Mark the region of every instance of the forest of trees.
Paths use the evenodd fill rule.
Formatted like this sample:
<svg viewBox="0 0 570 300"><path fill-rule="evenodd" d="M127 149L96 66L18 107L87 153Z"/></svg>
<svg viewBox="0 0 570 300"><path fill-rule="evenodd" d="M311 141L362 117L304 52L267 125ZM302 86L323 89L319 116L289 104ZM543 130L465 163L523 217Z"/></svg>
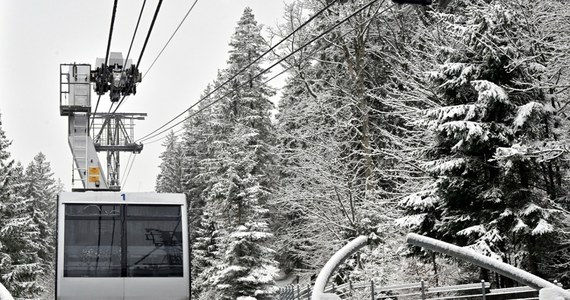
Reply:
<svg viewBox="0 0 570 300"><path fill-rule="evenodd" d="M62 184L54 178L50 165L44 154L40 153L36 155L27 167L12 159L9 149L11 143L2 128L0 123L0 281L12 294L16 298L32 299L44 295L53 295L55 271L55 220L57 195L62 189Z"/></svg>
<svg viewBox="0 0 570 300"><path fill-rule="evenodd" d="M439 284L485 279L503 287L513 283L487 271L404 245L403 236L412 231L469 248L551 280L570 285L570 264L569 138L568 125L570 9L564 0L456 0L445 6L394 5L391 1L337 1L262 60L256 59L270 47L269 42L282 39L331 2L322 0L298 0L287 4L281 25L263 30L250 8L246 8L230 40L229 59L203 93L208 96L191 114L181 135L168 134L156 186L157 192L180 192L188 195L192 249L192 297L196 299L274 299L277 272L308 282L334 252L356 236L375 234L379 244L355 255L340 268L334 281L373 279L382 284L424 279ZM268 81L270 74L260 72L269 64L286 57L281 64L288 77L278 95ZM326 35L305 47L307 42L333 27Z"/></svg>
<svg viewBox="0 0 570 300"><path fill-rule="evenodd" d="M394 4L391 0L297 0L287 3L280 24L268 29L257 23L253 10L246 8L230 39L227 63L204 89L203 100L190 114L180 134L167 134L155 191L187 194L191 247L191 293L193 299L276 299L278 291L276 280L310 282L334 252L359 235L373 236L376 243L347 259L332 279L336 282L372 280L380 284L428 281L433 284L455 284L483 279L503 288L514 283L494 273L404 244L405 233L414 232L465 247L570 287L570 104L570 9L565 0L453 0L447 5L415 6ZM11 159L10 142L0 125L0 280L16 298L31 298L53 293L56 196L63 187L54 177L46 157L40 152L27 167ZM278 91L270 81L275 72L263 71L278 60L286 78ZM261 59L275 42L295 33Z"/></svg>

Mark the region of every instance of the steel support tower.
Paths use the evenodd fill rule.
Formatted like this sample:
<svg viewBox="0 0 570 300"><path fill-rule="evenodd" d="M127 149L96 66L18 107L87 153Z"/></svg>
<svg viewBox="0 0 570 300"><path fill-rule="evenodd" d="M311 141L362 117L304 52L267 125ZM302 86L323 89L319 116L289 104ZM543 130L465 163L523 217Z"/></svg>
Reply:
<svg viewBox="0 0 570 300"><path fill-rule="evenodd" d="M99 95L108 91L112 101L116 103L117 95L128 96L136 91L136 82L140 82L140 75L129 59L125 64L129 67L123 69L121 53L111 53L110 66L102 65L101 60L97 61L97 69L91 71L91 64L60 64L60 116L68 116L68 141L73 157L73 184L77 181L81 181L83 188L73 190L120 190L119 170L120 166L120 152L141 153L143 144L134 142L134 120L143 120L146 114L128 113L91 113L91 90L92 84ZM98 152L107 152L107 177L104 172L99 159ZM75 174L79 174L79 179L75 180Z"/></svg>

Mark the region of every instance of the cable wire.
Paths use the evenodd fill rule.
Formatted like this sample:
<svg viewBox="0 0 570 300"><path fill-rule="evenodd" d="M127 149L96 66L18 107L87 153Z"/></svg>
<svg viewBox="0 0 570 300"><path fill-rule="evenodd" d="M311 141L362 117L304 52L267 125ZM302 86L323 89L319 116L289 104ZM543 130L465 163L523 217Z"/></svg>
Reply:
<svg viewBox="0 0 570 300"><path fill-rule="evenodd" d="M189 9L184 17L175 30L157 56L153 61L150 66L144 74L142 78L144 78L152 68L161 55L180 28L187 18L195 6L198 1L199 0L195 0L191 7Z"/></svg>
<svg viewBox="0 0 570 300"><path fill-rule="evenodd" d="M99 95L96 103L95 109L92 115L90 127L87 129L92 130L90 129L94 126L94 122L95 116L97 112L99 106L100 100L102 95Z"/></svg>
<svg viewBox="0 0 570 300"><path fill-rule="evenodd" d="M357 14L366 9L379 0L373 0L357 10L320 34L304 44L300 47L279 60L253 77L247 82L246 81L233 89L236 90L244 86L253 80L262 75L274 67L309 45L315 41L321 38L339 26L344 23ZM158 136L168 131L184 122L194 115L194 114L179 122L155 134L152 134L163 128L168 124L173 122L174 120L170 121L156 130L142 137L142 138L137 141L141 142ZM222 96L199 110L199 112L203 111L206 108L220 101L233 92L234 91L230 91ZM204 97L185 111L183 113L187 112L194 107L212 93L210 93ZM378 13L383 13L388 10L395 6L393 5ZM228 82L226 81L224 84Z"/></svg>
<svg viewBox="0 0 570 300"><path fill-rule="evenodd" d="M123 182L124 185L126 185L128 179L131 171L134 164L134 162L137 156L135 153L133 156L132 162L126 174L125 179Z"/></svg>
<svg viewBox="0 0 570 300"><path fill-rule="evenodd" d="M141 51L136 65L138 69L139 66L140 68L140 63L142 59L144 53L150 37L161 6L163 0L159 0L153 18L143 45L143 47Z"/></svg>
<svg viewBox="0 0 570 300"><path fill-rule="evenodd" d="M110 49L114 24L116 13L117 8L118 0L114 0L114 4L112 13L112 17L111 22L109 35L108 40L107 48L106 50L105 65L107 65L109 57Z"/></svg>
<svg viewBox="0 0 570 300"><path fill-rule="evenodd" d="M224 98L223 97L219 99L218 99L213 103L209 103L209 104L201 108L183 120L183 122L197 115L206 109L220 100ZM291 69L293 68L293 66L289 66L289 67L283 70L269 79L261 83L262 85L266 84L285 73ZM144 144L147 145L155 143L161 141L165 137L161 137L151 141ZM180 129L173 131L175 135L184 130L184 127L180 128ZM161 135L160 134L153 136L155 137L159 135ZM233 94L236 91L232 91ZM179 125L180 123L176 124Z"/></svg>
<svg viewBox="0 0 570 300"><path fill-rule="evenodd" d="M125 69L129 57L131 52L132 47L137 33L141 18L143 14L146 2L146 0L144 0L142 5L141 8L137 22L135 28L131 42L129 48L128 52L123 65Z"/></svg>
<svg viewBox="0 0 570 300"><path fill-rule="evenodd" d="M185 15L175 30L161 50L157 56L153 61L150 66L144 74L142 78L144 79L161 55L169 44L170 42L176 34L187 18L188 16L191 12L198 1L199 0L195 0L194 2ZM119 102L113 113L115 113L125 100L126 100L128 96L123 96L123 97Z"/></svg>
<svg viewBox="0 0 570 300"><path fill-rule="evenodd" d="M125 165L125 169L126 170L124 171L128 171L130 163L131 163L131 159L133 154L132 152L130 153L129 154L129 158L128 156L126 167ZM123 186L125 181L126 176L125 177L124 176L120 183L120 186ZM126 172L125 172L125 176L126 174Z"/></svg>
<svg viewBox="0 0 570 300"><path fill-rule="evenodd" d="M104 64L107 65L107 64L109 57L111 43L115 20L118 1L119 0L114 0L113 10L112 11L112 15L109 33L108 40L108 42L106 50L105 60ZM90 127L92 127L94 123L95 115L97 112L100 101L102 95L99 95L92 118Z"/></svg>
<svg viewBox="0 0 570 300"><path fill-rule="evenodd" d="M319 15L323 13L334 4L337 0L332 0L329 4L319 11L312 16L302 24L273 46L243 68L231 77L215 88L210 92L204 96L195 103L185 110L157 129L139 139L139 141L146 140L146 138L152 135L176 120L192 109L201 102L213 94L221 88L232 81L239 75L248 69L266 55L272 52L274 49L287 40L301 29L308 24L315 18ZM258 77L274 66L284 60L280 60L280 61L256 76L250 80L252 80ZM309 44L315 40L312 40L304 46L298 49L294 52L290 54L287 58ZM374 0L366 6L367 7L379 0ZM330 31L337 27L334 27L329 30ZM338 23L336 26L340 25L342 23ZM175 126L181 123L179 121ZM362 9L357 11L359 12L364 9ZM347 20L341 21L343 22ZM325 34L329 32L327 31Z"/></svg>

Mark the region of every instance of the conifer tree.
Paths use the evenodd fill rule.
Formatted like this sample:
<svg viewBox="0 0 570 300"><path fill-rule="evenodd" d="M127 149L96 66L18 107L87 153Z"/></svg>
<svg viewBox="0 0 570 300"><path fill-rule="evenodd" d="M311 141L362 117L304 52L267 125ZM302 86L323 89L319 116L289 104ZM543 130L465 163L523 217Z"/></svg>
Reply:
<svg viewBox="0 0 570 300"><path fill-rule="evenodd" d="M30 200L27 209L34 223L38 230L38 240L36 241L39 246L38 256L41 273L41 277L38 281L45 291L44 296L48 293L53 293L53 289L55 277L55 250L56 238L55 234L56 228L56 210L57 194L63 190L61 183L55 180L50 164L43 153L38 153L27 167L25 171L23 190L24 197Z"/></svg>
<svg viewBox="0 0 570 300"><path fill-rule="evenodd" d="M557 134L561 120L555 113L556 103L552 102L541 81L544 73L550 67L547 63L551 54L539 43L534 43L527 37L541 34L526 15L531 4L527 1L496 1L459 1L452 14L444 13L434 14L435 20L446 26L443 36L448 38L445 44L440 45L440 65L429 76L436 88L441 107L426 111L427 125L435 137L432 146L426 153L426 166L435 181L423 191L412 195L401 202L409 215L401 221L419 233L464 246L468 246L484 254L523 268L539 275L547 275L540 271L541 262L548 251L548 246L562 230L560 222L562 211L557 209L556 200L566 192L560 169L566 166L561 155ZM481 278L489 280L485 271L481 270Z"/></svg>
<svg viewBox="0 0 570 300"><path fill-rule="evenodd" d="M177 140L177 136L172 131L167 135L163 145L165 148L164 152L160 155L162 161L159 167L160 168L160 172L157 178L156 191L160 193L180 193L184 191L183 180L183 169L182 165L183 161L183 154L181 146Z"/></svg>
<svg viewBox="0 0 570 300"><path fill-rule="evenodd" d="M25 173L25 196L30 199L30 206L28 210L34 222L38 226L39 234L38 242L40 246L40 250L38 254L42 264L42 271L46 273L54 271L55 235L56 207L57 195L61 190L54 177L50 164L43 153L38 153L28 166Z"/></svg>
<svg viewBox="0 0 570 300"><path fill-rule="evenodd" d="M38 279L43 274L38 254L40 250L39 239L39 230L29 213L30 199L25 197L22 192L25 188L23 167L19 164L15 165L8 150L10 143L7 139L4 132L0 126L0 279L5 287L11 292L14 297L23 297L27 298L36 296L42 292L42 288L38 283Z"/></svg>
<svg viewBox="0 0 570 300"><path fill-rule="evenodd" d="M189 228L191 245L191 275L193 279L191 283L191 296L196 297L203 293L204 281L213 274L206 274L206 270L215 263L215 232L214 223L209 213L205 211L204 191L207 187L208 178L204 161L211 156L211 132L209 122L210 111L208 106L210 102L207 98L197 109L189 111L190 118L185 122L181 145L183 153L183 176L182 180L188 203ZM212 90L210 84L203 93L202 98ZM202 296L207 298L210 296Z"/></svg>
<svg viewBox="0 0 570 300"><path fill-rule="evenodd" d="M270 147L273 141L270 117L271 103L269 99L275 92L263 82L265 76L257 76L261 70L260 61L253 63L261 54L265 44L260 34L260 29L250 8L246 8L231 39L229 57L226 69L220 73L219 82L234 77L230 86L221 89L220 94L226 96L212 108L210 124L212 131L212 157L204 162L208 188L204 190L207 211L214 212L213 217L217 235L217 264L208 271L214 275L207 281L209 293L213 290L217 299L272 299L275 292L273 274L276 264L273 257L275 252L268 247L268 241L273 237L269 227L268 202L273 176L271 170L272 158ZM243 73L238 71L251 64Z"/></svg>

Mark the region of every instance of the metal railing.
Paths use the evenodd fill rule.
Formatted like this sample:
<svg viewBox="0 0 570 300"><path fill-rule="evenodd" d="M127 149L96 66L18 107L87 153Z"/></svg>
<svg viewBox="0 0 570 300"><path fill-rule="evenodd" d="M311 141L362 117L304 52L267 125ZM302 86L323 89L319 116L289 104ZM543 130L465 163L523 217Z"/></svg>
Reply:
<svg viewBox="0 0 570 300"><path fill-rule="evenodd" d="M374 300L403 299L433 300L460 299L464 298L489 300L496 299L518 299L535 300L539 299L537 290L528 286L523 286L504 288L491 289L489 282L482 281L479 283L463 284L447 286L438 286L430 287L423 281L415 283L392 285L380 285L372 280L368 282L350 282L340 285L328 285L324 290L325 293L333 293L341 299L370 299ZM311 295L311 286L302 287L299 285L290 285L280 289L279 294L279 300L309 300Z"/></svg>
<svg viewBox="0 0 570 300"><path fill-rule="evenodd" d="M492 271L535 289L540 290L539 295L539 299L544 300L570 300L570 292L560 287L537 276L515 267L499 261L489 258L474 251L441 241L416 234L411 233L406 236L406 243L413 245L419 246L425 249L445 254L471 263L475 265ZM343 261L369 243L370 239L366 236L359 236L344 246L333 255L321 270L316 279L314 288L311 294L311 300L338 300L342 299L335 290L331 293L326 290L327 283L333 273ZM422 288L422 299L425 299L425 292ZM375 299L375 292L371 291L372 299Z"/></svg>

